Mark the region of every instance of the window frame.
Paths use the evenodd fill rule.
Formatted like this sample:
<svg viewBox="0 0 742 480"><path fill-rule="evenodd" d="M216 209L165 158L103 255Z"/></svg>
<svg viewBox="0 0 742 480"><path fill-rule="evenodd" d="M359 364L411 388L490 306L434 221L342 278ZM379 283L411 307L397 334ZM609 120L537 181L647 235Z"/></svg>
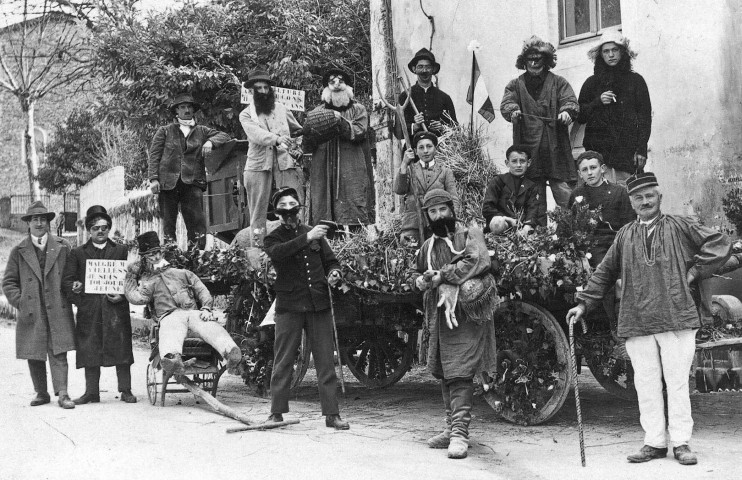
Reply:
<svg viewBox="0 0 742 480"><path fill-rule="evenodd" d="M567 19L566 10L566 0L559 0L558 4L559 30L560 44L567 44L593 38L602 35L606 28L613 28L622 29L622 23L605 27L602 26L601 21L600 8L601 10L603 0L589 0L590 31L571 36L566 36L567 27L566 23ZM618 1L620 6L621 0Z"/></svg>

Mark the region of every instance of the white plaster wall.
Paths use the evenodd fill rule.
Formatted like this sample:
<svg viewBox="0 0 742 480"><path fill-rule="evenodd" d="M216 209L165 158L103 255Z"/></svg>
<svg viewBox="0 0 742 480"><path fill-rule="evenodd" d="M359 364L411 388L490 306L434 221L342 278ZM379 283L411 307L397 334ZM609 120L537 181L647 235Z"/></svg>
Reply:
<svg viewBox="0 0 742 480"><path fill-rule="evenodd" d="M648 169L657 172L665 193L664 210L669 213L700 213L704 216L719 206L719 175L737 176L742 169L742 4L737 0L622 0L622 29L639 55L633 66L647 80L653 105L653 122ZM453 98L459 120L468 124L470 108L465 99L470 77L471 59L467 46L473 38L484 45L478 60L494 105L498 108L506 82L523 72L515 70L514 63L524 40L534 33L558 46L558 1L486 0L422 0L427 13L434 16L436 30L431 47L442 67L438 85ZM419 0L393 0L394 31L400 66L405 66L418 48L430 46L430 24L419 8ZM595 38L558 47L558 64L554 72L565 77L578 94L583 82L592 72L592 65L585 53L599 41ZM485 129L491 138L490 150L499 166L503 166L503 153L512 141L512 127L497 112L497 119Z"/></svg>

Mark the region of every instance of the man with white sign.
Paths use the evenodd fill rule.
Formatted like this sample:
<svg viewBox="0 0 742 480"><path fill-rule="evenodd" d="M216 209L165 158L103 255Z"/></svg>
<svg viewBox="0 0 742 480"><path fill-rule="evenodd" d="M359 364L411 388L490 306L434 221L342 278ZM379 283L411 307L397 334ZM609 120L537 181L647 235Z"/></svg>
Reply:
<svg viewBox="0 0 742 480"><path fill-rule="evenodd" d="M73 249L65 266L62 287L67 298L77 306L76 325L75 331L77 344L76 367L85 369L86 389L82 396L73 400L76 404L99 403L100 399L99 383L101 367L115 366L121 402L136 403L137 399L131 392L131 366L134 362L132 347L132 333L129 304L124 296L123 282L129 247L113 242L109 237L112 221L105 208L95 204L86 211L85 224L90 238L84 245Z"/></svg>
<svg viewBox="0 0 742 480"><path fill-rule="evenodd" d="M261 246L265 235L266 215L274 181L277 188L288 187L296 189L299 194L301 204L304 199L303 173L290 153L293 145L291 138L301 135L302 128L293 115L284 105L276 101L273 81L267 71L255 70L249 73L246 86L251 89L253 101L241 112L239 119L249 142L249 146L244 175L244 181L247 191L247 201L250 218L251 246Z"/></svg>

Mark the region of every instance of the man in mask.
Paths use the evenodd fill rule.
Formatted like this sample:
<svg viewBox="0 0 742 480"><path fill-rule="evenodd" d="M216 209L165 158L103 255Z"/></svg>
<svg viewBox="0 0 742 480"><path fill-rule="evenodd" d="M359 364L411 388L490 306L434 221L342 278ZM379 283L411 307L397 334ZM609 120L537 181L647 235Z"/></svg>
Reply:
<svg viewBox="0 0 742 480"><path fill-rule="evenodd" d="M303 173L289 152L292 143L291 138L301 134L302 128L288 109L275 99L273 81L267 71L255 70L249 74L246 86L252 90L253 103L249 105L241 112L239 119L249 142L248 154L244 172L244 181L247 191L247 199L250 221L252 246L261 246L266 227L266 216L273 183L277 186L290 186L298 192L300 198L303 202L304 196Z"/></svg>
<svg viewBox="0 0 742 480"><path fill-rule="evenodd" d="M372 177L370 157L366 143L366 135L368 127L368 113L363 105L355 101L350 74L340 69L333 68L325 72L323 79L322 104L315 108L309 115L316 115L323 112L332 112L338 120L338 134L329 140L319 141L316 136L307 131L304 138L304 152L313 153L310 178L311 190L309 223L316 223L320 220L330 220L340 224L352 226L365 225L369 223Z"/></svg>
<svg viewBox="0 0 742 480"><path fill-rule="evenodd" d="M176 242L176 224L178 212L182 214L186 228L189 243L197 242L200 249L205 247L206 223L203 206L203 192L206 188L206 176L204 156L209 154L213 148L218 148L231 139L227 134L205 126L197 124L194 116L199 107L192 95L188 93L177 95L170 106L170 111L175 117L175 121L169 125L161 126L154 135L149 152L149 170L150 188L153 194L157 194L166 242Z"/></svg>
<svg viewBox="0 0 742 480"><path fill-rule="evenodd" d="M482 231L475 227L467 228L455 219L452 195L441 189L433 189L425 195L423 204L433 236L425 241L417 255L417 273L414 286L424 292L425 321L430 333L427 364L432 375L440 380L447 421L444 431L428 440L430 448L448 448L448 458L465 458L467 454L474 387L472 378L479 373L495 374L497 368L493 318L498 302L494 280L489 273L490 259Z"/></svg>
<svg viewBox="0 0 742 480"><path fill-rule="evenodd" d="M159 352L161 356L163 369L171 375L184 375L185 367L181 357L183 344L189 330L209 344L227 361L227 368L230 373L239 375L239 365L242 358L241 351L229 334L222 326L213 320L212 309L213 299L208 290L198 277L191 271L174 268L165 260L157 233L150 230L137 237L139 254L143 261L129 265L125 281L125 294L128 301L135 305L144 305L151 304L155 320L159 325Z"/></svg>
<svg viewBox="0 0 742 480"><path fill-rule="evenodd" d="M282 414L289 411L289 393L293 370L303 330L306 331L316 370L322 413L326 418L326 426L341 430L349 429L349 424L340 417L337 396L337 382L334 364L333 325L328 285L334 285L341 281L340 265L325 238L329 227L322 225L311 227L302 224L298 218L300 206L298 192L289 186L275 192L272 201L276 213L281 219L281 225L265 237L265 251L273 263L277 276L274 286L276 301L274 364L271 379L271 394L272 400L270 421L283 422Z"/></svg>

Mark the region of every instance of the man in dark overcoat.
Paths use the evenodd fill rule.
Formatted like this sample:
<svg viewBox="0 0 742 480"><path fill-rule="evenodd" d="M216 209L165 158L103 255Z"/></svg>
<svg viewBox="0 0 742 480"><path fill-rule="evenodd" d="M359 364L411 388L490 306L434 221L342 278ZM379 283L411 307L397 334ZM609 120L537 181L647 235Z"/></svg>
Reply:
<svg viewBox="0 0 742 480"><path fill-rule="evenodd" d="M311 227L302 224L298 218L300 206L298 193L292 187L285 187L275 193L272 201L276 214L280 216L282 224L265 237L265 251L273 263L277 276L274 286L276 301L274 364L271 379L271 391L272 403L269 421L283 422L282 414L289 411L289 396L293 367L301 341L302 331L306 330L316 369L322 412L326 417L326 426L341 430L348 429L350 425L340 417L337 396L337 381L334 364L333 325L328 284L335 284L341 280L340 265L325 238L329 227L322 225Z"/></svg>
<svg viewBox="0 0 742 480"><path fill-rule="evenodd" d="M68 371L67 352L75 350L74 320L71 305L62 292L61 278L70 250L68 241L49 234L50 222L56 214L48 211L41 201L32 204L22 218L29 226L29 236L11 250L2 284L2 289L10 304L18 310L16 332L16 358L28 360L30 372L36 395L31 402L31 407L50 403L46 377L46 361L48 356L54 391L62 408L72 409L75 405L68 395Z"/></svg>
<svg viewBox="0 0 742 480"><path fill-rule="evenodd" d="M131 377L130 368L134 361L132 349L132 332L128 301L123 294L98 294L86 293L84 287L88 260L127 260L129 247L115 243L108 238L112 223L111 218L104 207L95 204L86 211L85 222L90 238L85 244L72 250L64 270L63 291L70 301L77 305L76 325L77 349L76 362L77 368L85 368L86 391L81 397L74 399L75 404L100 403L100 393L99 384L101 367L115 366L118 380L118 390L121 394L120 399L127 403L136 403L137 399L131 392Z"/></svg>
<svg viewBox="0 0 742 480"><path fill-rule="evenodd" d="M205 245L206 223L203 207L203 192L206 188L206 176L204 155L228 142L231 138L225 133L197 123L194 114L199 108L199 104L195 102L191 94L180 94L171 102L170 109L175 118L174 122L158 128L150 145L148 174L152 193L158 195L158 201L163 223L165 242L176 242L176 218L180 210L186 227L189 244L197 241L200 248Z"/></svg>

